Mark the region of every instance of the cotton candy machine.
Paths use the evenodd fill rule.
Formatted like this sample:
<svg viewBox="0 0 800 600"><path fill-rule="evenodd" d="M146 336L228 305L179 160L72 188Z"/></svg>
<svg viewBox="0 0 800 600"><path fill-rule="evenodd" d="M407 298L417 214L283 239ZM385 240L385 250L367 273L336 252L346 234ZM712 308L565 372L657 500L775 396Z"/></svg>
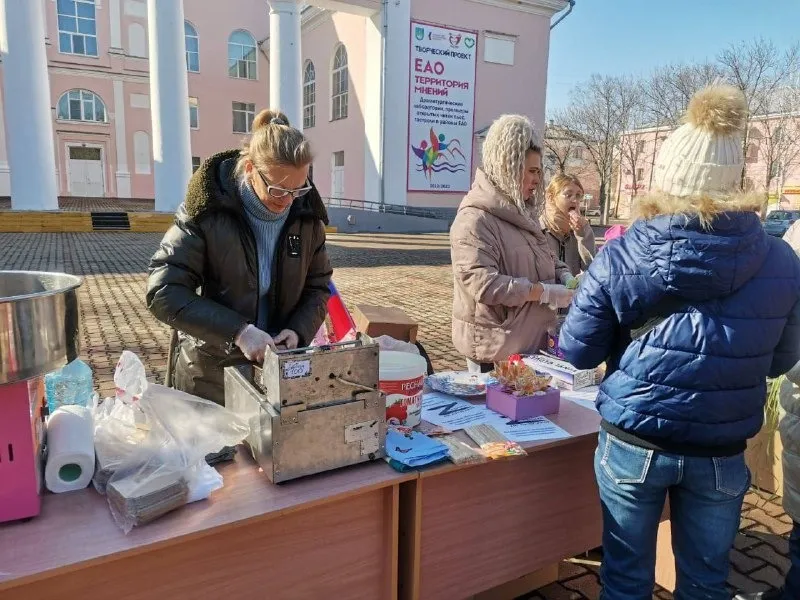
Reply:
<svg viewBox="0 0 800 600"><path fill-rule="evenodd" d="M0 522L27 518L37 515L40 509L40 492L42 488L45 407L43 377L46 373L59 369L77 357L80 349L80 320L77 291L82 279L68 274L19 271L0 271Z"/></svg>

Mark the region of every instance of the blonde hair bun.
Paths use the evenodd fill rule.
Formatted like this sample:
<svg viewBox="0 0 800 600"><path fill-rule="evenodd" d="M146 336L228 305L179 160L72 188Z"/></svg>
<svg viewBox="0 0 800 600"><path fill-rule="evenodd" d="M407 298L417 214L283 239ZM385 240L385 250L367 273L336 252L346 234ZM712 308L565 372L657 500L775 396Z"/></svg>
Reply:
<svg viewBox="0 0 800 600"><path fill-rule="evenodd" d="M248 161L252 162L258 170L263 170L275 165L302 167L311 164L313 160L313 154L309 143L301 131L290 125L289 120L285 114L277 110L266 109L259 112L253 120L251 137L243 146L235 171L237 177L243 176Z"/></svg>
<svg viewBox="0 0 800 600"><path fill-rule="evenodd" d="M713 134L728 135L744 129L748 112L748 107L744 94L736 87L729 85L714 85L705 88L696 93L689 103L686 118L687 122L698 128L705 130Z"/></svg>
<svg viewBox="0 0 800 600"><path fill-rule="evenodd" d="M269 109L264 109L257 114L253 120L252 129L254 131L272 125L291 126L288 117L283 113L281 111Z"/></svg>

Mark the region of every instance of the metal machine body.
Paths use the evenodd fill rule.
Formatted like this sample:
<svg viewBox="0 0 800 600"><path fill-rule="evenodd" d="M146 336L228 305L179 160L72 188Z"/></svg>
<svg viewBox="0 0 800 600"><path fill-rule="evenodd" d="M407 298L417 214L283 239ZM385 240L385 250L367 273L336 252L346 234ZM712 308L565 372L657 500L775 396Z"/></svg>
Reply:
<svg viewBox="0 0 800 600"><path fill-rule="evenodd" d="M246 442L256 460L273 484L385 457L386 428L385 415L385 397L378 389L378 370L379 348L376 344L365 344L359 340L329 346L267 353L262 369L251 364L225 368L225 406L246 419L250 425L250 433Z"/></svg>

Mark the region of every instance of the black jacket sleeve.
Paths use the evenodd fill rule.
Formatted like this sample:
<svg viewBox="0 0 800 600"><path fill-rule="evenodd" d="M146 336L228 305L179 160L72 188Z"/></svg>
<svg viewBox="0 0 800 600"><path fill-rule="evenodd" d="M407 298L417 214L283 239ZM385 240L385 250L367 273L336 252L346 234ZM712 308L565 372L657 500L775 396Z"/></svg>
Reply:
<svg viewBox="0 0 800 600"><path fill-rule="evenodd" d="M198 289L202 286L206 261L206 242L202 230L197 223L179 216L163 238L159 248L150 261L146 298L148 309L158 319L176 329L208 343L222 346L227 344L227 350L232 351L235 337L248 322L244 317L231 309L198 294Z"/></svg>
<svg viewBox="0 0 800 600"><path fill-rule="evenodd" d="M287 323L285 328L295 331L300 339L300 346L306 346L310 344L319 328L324 322L327 311L327 303L330 297L329 285L332 275L332 270L326 246L326 237L324 224L319 220L315 222L314 251L306 276L301 300Z"/></svg>

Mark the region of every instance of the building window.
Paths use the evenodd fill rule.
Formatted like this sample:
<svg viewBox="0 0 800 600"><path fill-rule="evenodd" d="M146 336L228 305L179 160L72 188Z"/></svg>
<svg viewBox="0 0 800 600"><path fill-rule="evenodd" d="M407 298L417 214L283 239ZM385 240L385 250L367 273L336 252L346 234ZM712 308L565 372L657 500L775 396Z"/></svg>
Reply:
<svg viewBox="0 0 800 600"><path fill-rule="evenodd" d="M200 157L196 156L192 156L192 171L193 173L197 171L201 165L202 162Z"/></svg>
<svg viewBox="0 0 800 600"><path fill-rule="evenodd" d="M189 107L190 127L193 129L199 129L199 119L198 100L194 97L189 97Z"/></svg>
<svg viewBox="0 0 800 600"><path fill-rule="evenodd" d="M98 122L103 123L107 122L107 118L105 106L101 98L89 90L70 90L62 95L58 101L57 110L57 118L61 120L81 121L90 122Z"/></svg>
<svg viewBox="0 0 800 600"><path fill-rule="evenodd" d="M641 140L638 140L636 144L636 154L641 154L644 152L645 146L645 141Z"/></svg>
<svg viewBox="0 0 800 600"><path fill-rule="evenodd" d="M336 49L332 68L332 120L345 119L348 115L348 63L347 52L345 46L340 44Z"/></svg>
<svg viewBox="0 0 800 600"><path fill-rule="evenodd" d="M747 156L746 158L750 161L758 161L759 148L758 144L754 143L748 144Z"/></svg>
<svg viewBox="0 0 800 600"><path fill-rule="evenodd" d="M512 36L498 33L486 32L484 38L484 61L490 63L512 66L515 64L515 52L516 36ZM464 46L462 45L462 51Z"/></svg>
<svg viewBox="0 0 800 600"><path fill-rule="evenodd" d="M249 79L253 80L257 79L256 46L254 38L246 31L239 30L232 33L228 41L228 54L229 76L236 78Z"/></svg>
<svg viewBox="0 0 800 600"><path fill-rule="evenodd" d="M315 124L315 69L312 62L308 61L305 67L303 77L303 128L313 128Z"/></svg>
<svg viewBox="0 0 800 600"><path fill-rule="evenodd" d="M255 115L255 103L232 102L233 130L234 133L251 133L252 125Z"/></svg>
<svg viewBox="0 0 800 600"><path fill-rule="evenodd" d="M185 45L186 57L187 71L192 72L199 72L199 38L196 30L193 25L185 21L184 26Z"/></svg>
<svg viewBox="0 0 800 600"><path fill-rule="evenodd" d="M128 54L133 57L138 57L142 58L147 57L147 45L146 32L144 26L139 23L131 23L128 28Z"/></svg>
<svg viewBox="0 0 800 600"><path fill-rule="evenodd" d="M572 158L575 160L583 160L583 149L580 147L574 147L572 150Z"/></svg>
<svg viewBox="0 0 800 600"><path fill-rule="evenodd" d="M636 179L637 183L641 182L644 178L644 169L639 167L636 171Z"/></svg>
<svg viewBox="0 0 800 600"><path fill-rule="evenodd" d="M95 0L57 0L57 12L59 39L59 51L63 53L93 56L98 56L95 8Z"/></svg>

